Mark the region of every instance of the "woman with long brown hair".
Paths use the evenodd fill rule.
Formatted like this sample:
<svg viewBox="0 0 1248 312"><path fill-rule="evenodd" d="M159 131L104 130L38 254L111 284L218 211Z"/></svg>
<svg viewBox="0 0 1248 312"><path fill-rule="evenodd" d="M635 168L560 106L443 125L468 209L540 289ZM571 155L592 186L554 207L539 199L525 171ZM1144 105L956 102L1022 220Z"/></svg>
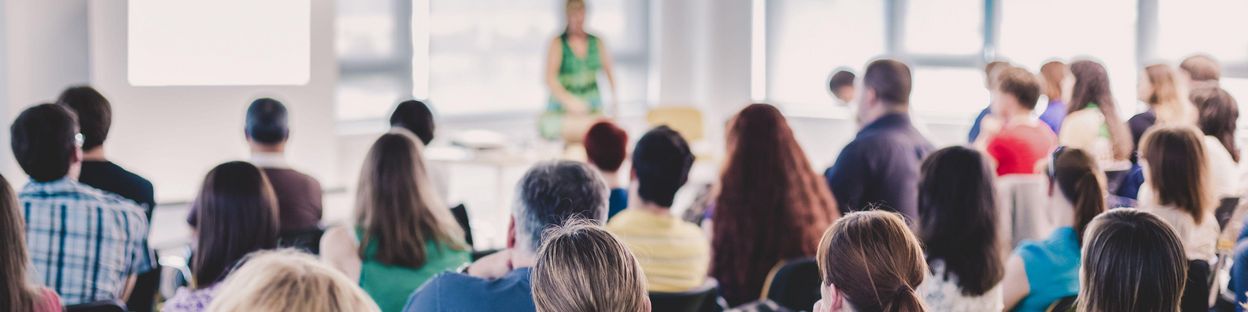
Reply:
<svg viewBox="0 0 1248 312"><path fill-rule="evenodd" d="M727 131L727 159L722 172L712 218L712 261L711 276L719 280L724 298L733 306L758 299L766 276L771 268L781 261L814 255L822 231L838 217L839 213L832 195L824 181L812 168L782 114L775 107L765 104L752 104L740 111L732 120Z"/></svg>
<svg viewBox="0 0 1248 312"><path fill-rule="evenodd" d="M0 310L7 311L24 311L47 312L61 311L62 307L59 296L50 289L29 284L26 275L29 269L25 233L25 225L13 190L5 177L0 176L0 278L0 303Z"/></svg>
<svg viewBox="0 0 1248 312"><path fill-rule="evenodd" d="M922 247L898 213L881 211L850 212L826 231L818 245L817 260L822 281L820 289L822 299L815 304L814 312L874 311L891 312L920 312L928 310L916 289L924 281L927 269Z"/></svg>
<svg viewBox="0 0 1248 312"><path fill-rule="evenodd" d="M1100 168L1108 171L1119 171L1128 169L1130 165L1128 159L1133 149L1129 130L1118 115L1115 102L1111 92L1109 79L1104 66L1094 61L1082 60L1069 65L1075 81L1067 117L1063 121L1062 128L1059 132L1059 144L1091 152L1100 164Z"/></svg>
<svg viewBox="0 0 1248 312"><path fill-rule="evenodd" d="M423 159L423 146L413 134L404 129L396 129L380 137L369 150L359 180L356 201L356 223L351 227L336 227L327 231L321 242L322 257L350 277L354 279L376 300L383 311L400 311L412 292L435 274L457 267L469 261L469 250L464 243L464 234L434 189Z"/></svg>
<svg viewBox="0 0 1248 312"><path fill-rule="evenodd" d="M1190 98L1200 114L1196 122L1203 135L1207 160L1216 194L1222 198L1239 197L1243 192L1240 188L1241 181L1239 166L1241 154L1236 142L1235 136L1239 114L1237 101L1225 90L1216 86L1209 86L1193 90Z"/></svg>
<svg viewBox="0 0 1248 312"><path fill-rule="evenodd" d="M1173 68L1165 64L1155 64L1145 67L1139 83L1139 99L1149 105L1147 111L1136 115L1127 121L1132 134L1133 142L1138 148L1139 141L1147 130L1154 125L1190 125L1195 123L1197 119L1196 109L1188 99L1185 87L1177 81L1177 74Z"/></svg>
<svg viewBox="0 0 1248 312"><path fill-rule="evenodd" d="M1171 227L1154 215L1137 209L1115 209L1096 217L1089 227L1085 244L1081 278L1082 288L1078 297L1078 311L1107 312L1129 312L1143 311L1172 312L1181 310L1181 303L1187 277L1188 265L1181 242Z"/></svg>
<svg viewBox="0 0 1248 312"><path fill-rule="evenodd" d="M1141 188L1139 208L1154 214L1171 225L1181 240L1189 259L1204 260L1214 258L1220 228L1214 216L1214 209L1217 204L1209 179L1210 173L1206 163L1206 149L1198 130L1190 126L1156 127L1144 136L1140 153L1145 173L1145 187Z"/></svg>

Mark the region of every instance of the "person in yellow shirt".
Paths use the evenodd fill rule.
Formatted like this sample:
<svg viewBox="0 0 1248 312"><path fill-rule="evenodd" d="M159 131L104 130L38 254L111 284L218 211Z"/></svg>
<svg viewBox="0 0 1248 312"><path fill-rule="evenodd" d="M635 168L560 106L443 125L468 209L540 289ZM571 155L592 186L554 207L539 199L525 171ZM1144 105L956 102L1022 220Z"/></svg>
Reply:
<svg viewBox="0 0 1248 312"><path fill-rule="evenodd" d="M632 205L609 220L606 228L620 238L636 256L646 277L649 291L656 292L681 292L695 289L704 283L709 268L710 254L709 241L700 228L671 214L670 209L676 193L686 183L694 158L687 143L680 134L664 125L647 132L637 143L632 154L632 167L633 191L638 201L629 201Z"/></svg>

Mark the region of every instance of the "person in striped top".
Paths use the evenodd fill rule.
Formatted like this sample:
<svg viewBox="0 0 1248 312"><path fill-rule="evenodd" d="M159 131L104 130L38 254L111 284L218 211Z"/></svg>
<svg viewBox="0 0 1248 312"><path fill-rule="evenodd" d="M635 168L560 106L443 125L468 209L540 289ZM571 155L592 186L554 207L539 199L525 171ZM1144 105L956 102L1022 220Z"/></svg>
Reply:
<svg viewBox="0 0 1248 312"><path fill-rule="evenodd" d="M83 137L78 131L76 115L65 107L52 104L42 104L30 108L21 113L12 126L12 147L16 160L31 180L17 195L26 225L26 240L33 269L31 273L33 282L45 285L60 295L63 304L70 305L113 299L125 300L138 274L149 270L153 265L153 254L145 247L148 233L148 221L142 208L132 201L76 182L81 164Z"/></svg>
<svg viewBox="0 0 1248 312"><path fill-rule="evenodd" d="M648 290L658 292L681 292L700 287L706 279L710 260L710 250L709 241L699 227L672 215L669 208L672 204L676 193L687 180L694 158L686 142L680 134L664 125L647 132L638 142L633 151L632 176L635 181L635 194L640 200L611 219L606 228L624 242L635 255L646 277Z"/></svg>

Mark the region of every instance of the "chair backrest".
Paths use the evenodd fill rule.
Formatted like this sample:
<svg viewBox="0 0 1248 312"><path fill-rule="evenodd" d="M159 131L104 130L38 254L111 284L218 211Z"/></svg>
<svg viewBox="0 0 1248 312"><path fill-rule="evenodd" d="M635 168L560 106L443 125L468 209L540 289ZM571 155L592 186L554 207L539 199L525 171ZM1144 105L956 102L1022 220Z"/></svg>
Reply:
<svg viewBox="0 0 1248 312"><path fill-rule="evenodd" d="M469 247L473 247L474 243L472 234L472 230L468 213L464 204L461 203L451 208L451 211L453 216L464 232L465 243L467 243Z"/></svg>
<svg viewBox="0 0 1248 312"><path fill-rule="evenodd" d="M703 285L690 291L674 293L660 292L650 292L649 296L651 303L652 311L697 312L707 312L720 311L723 309L718 304L718 284L716 280L712 278L707 278Z"/></svg>
<svg viewBox="0 0 1248 312"><path fill-rule="evenodd" d="M997 178L996 189L997 187L1000 227L999 232L1008 249L1012 249L1024 240L1033 240L1042 239L1050 233L1054 226L1052 212L1047 205L1047 177L1040 175L1009 175Z"/></svg>
<svg viewBox="0 0 1248 312"><path fill-rule="evenodd" d="M701 111L694 107L680 106L662 106L650 109L646 118L649 126L653 127L661 125L666 125L682 135L687 140L691 142L700 140L704 138L703 119Z"/></svg>
<svg viewBox="0 0 1248 312"><path fill-rule="evenodd" d="M1207 311L1209 308L1210 295L1212 279L1211 267L1208 262L1201 260L1189 260L1188 265L1187 281L1182 295L1180 305L1181 311Z"/></svg>
<svg viewBox="0 0 1248 312"><path fill-rule="evenodd" d="M67 306L66 309L67 312L126 312L127 310L126 305L121 300L107 300L101 301Z"/></svg>
<svg viewBox="0 0 1248 312"><path fill-rule="evenodd" d="M821 298L820 287L822 282L817 262L812 258L800 258L779 263L768 276L761 298L770 300L786 308L794 310L809 310Z"/></svg>

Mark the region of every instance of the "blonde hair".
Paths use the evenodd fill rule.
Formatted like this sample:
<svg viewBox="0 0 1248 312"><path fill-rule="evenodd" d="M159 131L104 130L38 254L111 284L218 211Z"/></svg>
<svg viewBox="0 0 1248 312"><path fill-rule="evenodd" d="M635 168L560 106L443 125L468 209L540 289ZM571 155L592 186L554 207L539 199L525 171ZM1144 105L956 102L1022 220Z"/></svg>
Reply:
<svg viewBox="0 0 1248 312"><path fill-rule="evenodd" d="M377 139L367 154L360 176L356 200L356 225L363 229L358 251L361 258L365 257L365 249L375 241L378 247L376 257L380 263L409 267L422 267L428 259L426 245L433 244L456 250L466 250L463 231L450 214L448 207L434 190L423 157L423 144L411 132L404 129L395 129Z"/></svg>
<svg viewBox="0 0 1248 312"><path fill-rule="evenodd" d="M376 312L381 311L376 303L359 287L342 273L311 256L291 249L273 251L263 251L252 254L245 260L244 264L225 280L207 311L292 311L315 312Z"/></svg>
<svg viewBox="0 0 1248 312"><path fill-rule="evenodd" d="M574 219L564 225L547 230L546 241L539 250L537 262L532 271L532 285L534 302L538 311L611 311L626 312L649 311L649 304L645 278L639 264L633 255L615 236L598 226L584 220Z"/></svg>
<svg viewBox="0 0 1248 312"><path fill-rule="evenodd" d="M565 6L565 10L569 12L576 10L585 10L586 6L585 0L567 0Z"/></svg>
<svg viewBox="0 0 1248 312"><path fill-rule="evenodd" d="M1176 79L1177 75L1172 67L1165 64L1154 64L1146 67L1144 71L1145 77L1151 85L1152 91L1146 102L1154 109L1158 124L1194 124L1196 120L1195 108L1188 99L1187 92L1183 85L1179 84Z"/></svg>

